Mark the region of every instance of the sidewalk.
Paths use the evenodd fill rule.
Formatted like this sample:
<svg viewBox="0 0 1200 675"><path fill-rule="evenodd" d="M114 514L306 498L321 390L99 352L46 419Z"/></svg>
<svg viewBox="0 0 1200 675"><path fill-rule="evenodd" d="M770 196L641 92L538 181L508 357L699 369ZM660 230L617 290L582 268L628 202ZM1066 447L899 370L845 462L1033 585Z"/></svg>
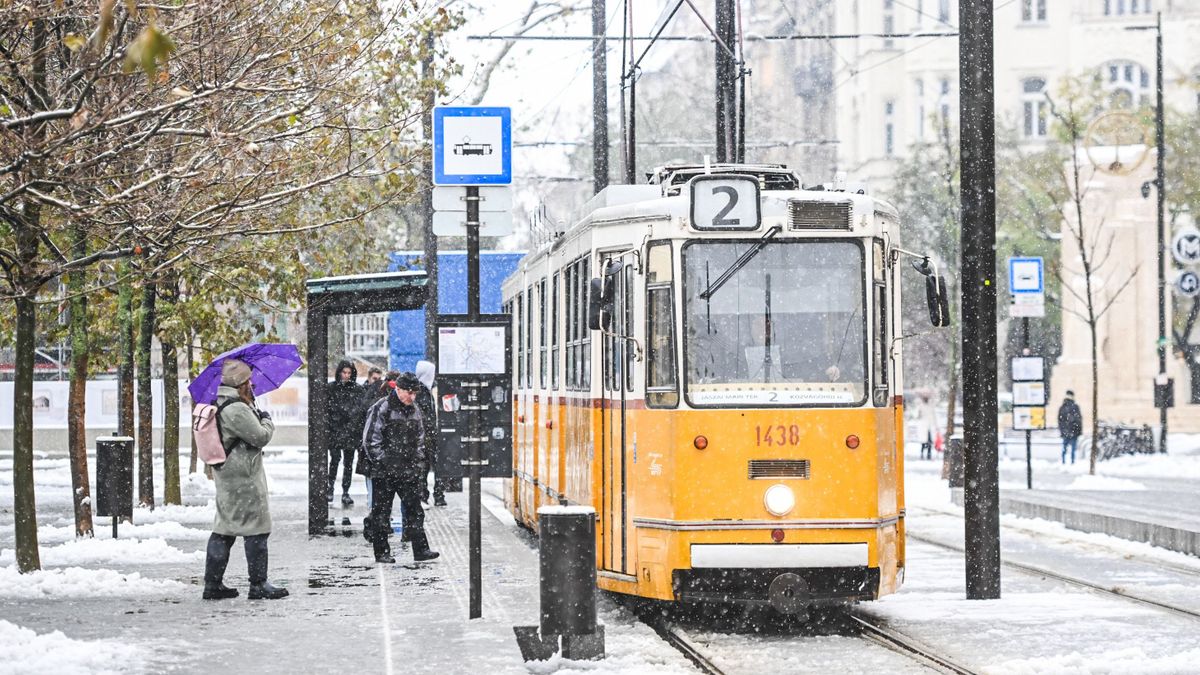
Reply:
<svg viewBox="0 0 1200 675"><path fill-rule="evenodd" d="M1023 442L1019 456L1010 443L1007 456L1000 461L1000 509L1002 513L1059 522L1071 529L1147 543L1174 551L1200 556L1200 453L1194 437L1182 435L1171 443L1177 449L1170 454L1123 457L1098 463L1096 476L1087 475L1087 458L1079 458L1077 465L1063 465L1047 451L1058 449L1045 442L1034 445L1033 490L1025 489L1025 466ZM962 489L955 489L952 494L953 503L963 504Z"/></svg>
<svg viewBox="0 0 1200 675"><path fill-rule="evenodd" d="M408 546L392 538L396 564L378 565L360 531L368 500L360 478L351 493L357 503L351 509L330 508L337 525L330 536L308 538L306 497L307 455L300 448L284 448L267 453L272 498L271 581L289 589L291 596L279 601L248 601L245 559L240 542L234 549L225 582L243 592L240 598L213 602L200 599L206 541L212 520L211 484L201 478L184 486L187 506L135 511L135 525L122 525L120 539L112 541L107 519L98 522L96 539L75 541L71 532L69 475L64 460L46 459L36 462L43 574L19 575L11 567L13 532L10 500L0 493L0 640L24 630L31 643L18 647L15 672L124 672L415 673L526 673L511 627L539 623L538 558L536 543L503 509L498 482L484 481L482 537L483 617L468 620L469 598L466 492L448 493L449 507L426 509L426 523L431 545L442 557L427 563L413 563ZM601 667L607 672L690 672L690 664L646 627L602 597L600 622L606 625L609 657ZM531 668L564 672L598 667L558 660Z"/></svg>

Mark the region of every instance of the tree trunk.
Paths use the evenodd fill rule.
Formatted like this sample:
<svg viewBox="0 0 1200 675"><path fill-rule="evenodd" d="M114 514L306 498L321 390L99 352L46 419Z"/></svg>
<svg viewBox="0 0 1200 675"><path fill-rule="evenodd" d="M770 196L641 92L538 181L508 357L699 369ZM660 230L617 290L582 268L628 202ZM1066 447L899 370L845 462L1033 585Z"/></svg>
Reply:
<svg viewBox="0 0 1200 675"><path fill-rule="evenodd" d="M83 293L85 272L77 271L68 275L68 289L73 296L70 301L71 370L68 403L68 442L72 482L76 537L93 537L93 527L87 452L86 419L86 391L89 362L88 323L88 299ZM81 226L72 225L72 251L77 258L86 255L87 239Z"/></svg>
<svg viewBox="0 0 1200 675"><path fill-rule="evenodd" d="M35 305L30 295L16 297L16 342L13 409L13 485L16 563L20 573L26 573L40 569L33 474L33 403L32 389L34 364L36 320Z"/></svg>
<svg viewBox="0 0 1200 675"><path fill-rule="evenodd" d="M173 340L168 336L161 338L162 360L163 401L164 405L163 440L164 490L164 504L181 504L180 470L179 463L179 420L180 416L178 382L178 358ZM163 298L171 305L176 301L176 285L173 281L169 283Z"/></svg>
<svg viewBox="0 0 1200 675"><path fill-rule="evenodd" d="M194 347L195 335L193 331L189 331L189 338L187 346L187 378L189 385L196 375L194 361ZM190 445L189 474L196 473L198 464L198 451L194 434L189 431Z"/></svg>
<svg viewBox="0 0 1200 675"><path fill-rule="evenodd" d="M137 436L138 446L138 481L139 505L153 509L155 505L153 473L153 412L151 358L151 349L155 323L155 309L156 287L151 281L145 281L142 290L142 297L139 309L139 333L137 343L137 363L136 376L137 380L138 422Z"/></svg>
<svg viewBox="0 0 1200 675"><path fill-rule="evenodd" d="M1091 406L1091 429L1092 435L1089 474L1094 475L1099 451L1099 437L1098 432L1099 428L1098 409L1099 391L1098 368L1098 331L1097 320L1093 318L1091 310L1091 296L1089 284L1087 297L1089 304L1089 322L1091 345L1091 393L1092 397Z"/></svg>
<svg viewBox="0 0 1200 675"><path fill-rule="evenodd" d="M134 423L134 386L133 382L134 344L133 312L131 271L130 264L123 259L118 265L118 275L121 279L118 288L118 348L119 352L118 373L118 434L124 436L131 437L135 436Z"/></svg>

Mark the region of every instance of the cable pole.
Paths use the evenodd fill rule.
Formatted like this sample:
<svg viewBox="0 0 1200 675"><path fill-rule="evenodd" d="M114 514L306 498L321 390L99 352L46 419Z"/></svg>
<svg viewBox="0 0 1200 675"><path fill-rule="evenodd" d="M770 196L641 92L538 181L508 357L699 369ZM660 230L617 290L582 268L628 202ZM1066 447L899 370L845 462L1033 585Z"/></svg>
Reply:
<svg viewBox="0 0 1200 675"><path fill-rule="evenodd" d="M715 35L720 44L714 46L716 86L715 90L716 162L721 163L736 161L737 153L735 140L737 119L736 100L736 82L735 71L737 64L728 46L733 44L734 32L734 0L716 0Z"/></svg>
<svg viewBox="0 0 1200 675"><path fill-rule="evenodd" d="M598 193L608 185L609 173L607 90L606 39L606 0L592 0L592 31L594 36L592 65L593 73L593 172L594 192Z"/></svg>
<svg viewBox="0 0 1200 675"><path fill-rule="evenodd" d="M426 274L426 297L424 317L425 327L425 358L434 364L438 363L437 323L439 314L438 293L438 242L433 230L433 212L432 191L433 187L432 146L433 128L432 117L435 100L435 90L431 85L424 95L422 119L422 136L430 146L425 154L422 169L423 177L421 201L422 205L422 230L424 267ZM430 82L433 74L434 37L431 32L425 36L421 65L422 82Z"/></svg>
<svg viewBox="0 0 1200 675"><path fill-rule="evenodd" d="M966 593L968 599L995 599L1000 597L1000 571L998 475L996 300L995 266L995 139L993 9L991 0L962 0L959 11L960 42L959 57L960 84L961 242L962 380L963 384L965 481L964 492Z"/></svg>

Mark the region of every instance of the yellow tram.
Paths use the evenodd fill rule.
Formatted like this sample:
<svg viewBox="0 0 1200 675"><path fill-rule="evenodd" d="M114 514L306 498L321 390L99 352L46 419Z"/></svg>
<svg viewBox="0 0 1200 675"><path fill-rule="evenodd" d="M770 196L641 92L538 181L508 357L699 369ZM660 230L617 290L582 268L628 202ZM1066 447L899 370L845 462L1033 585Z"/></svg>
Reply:
<svg viewBox="0 0 1200 675"><path fill-rule="evenodd" d="M900 322L899 218L893 207L860 191L802 189L796 175L777 165L664 166L644 185L611 186L594 197L569 229L528 255L503 287L505 309L513 318L513 476L505 500L517 520L535 529L540 505L587 504L597 511L597 582L602 589L658 600L770 605L785 613L802 612L808 605L878 598L899 588L905 568ZM931 319L945 322L944 287L926 259L917 267L928 277Z"/></svg>

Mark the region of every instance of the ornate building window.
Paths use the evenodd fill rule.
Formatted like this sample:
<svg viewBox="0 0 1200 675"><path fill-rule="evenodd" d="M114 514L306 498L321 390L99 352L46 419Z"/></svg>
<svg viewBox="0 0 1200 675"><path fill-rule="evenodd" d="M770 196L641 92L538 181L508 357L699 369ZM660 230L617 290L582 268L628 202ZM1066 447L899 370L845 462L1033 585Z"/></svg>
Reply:
<svg viewBox="0 0 1200 675"><path fill-rule="evenodd" d="M1102 88L1106 94L1110 107L1127 109L1150 104L1151 82L1149 72L1139 64L1129 61L1113 61L1102 66L1098 76Z"/></svg>
<svg viewBox="0 0 1200 675"><path fill-rule="evenodd" d="M1022 130L1024 138L1033 139L1042 139L1047 136L1048 128L1048 103L1045 96L1046 88L1046 81L1042 78L1035 77L1022 80L1022 103L1023 121Z"/></svg>

